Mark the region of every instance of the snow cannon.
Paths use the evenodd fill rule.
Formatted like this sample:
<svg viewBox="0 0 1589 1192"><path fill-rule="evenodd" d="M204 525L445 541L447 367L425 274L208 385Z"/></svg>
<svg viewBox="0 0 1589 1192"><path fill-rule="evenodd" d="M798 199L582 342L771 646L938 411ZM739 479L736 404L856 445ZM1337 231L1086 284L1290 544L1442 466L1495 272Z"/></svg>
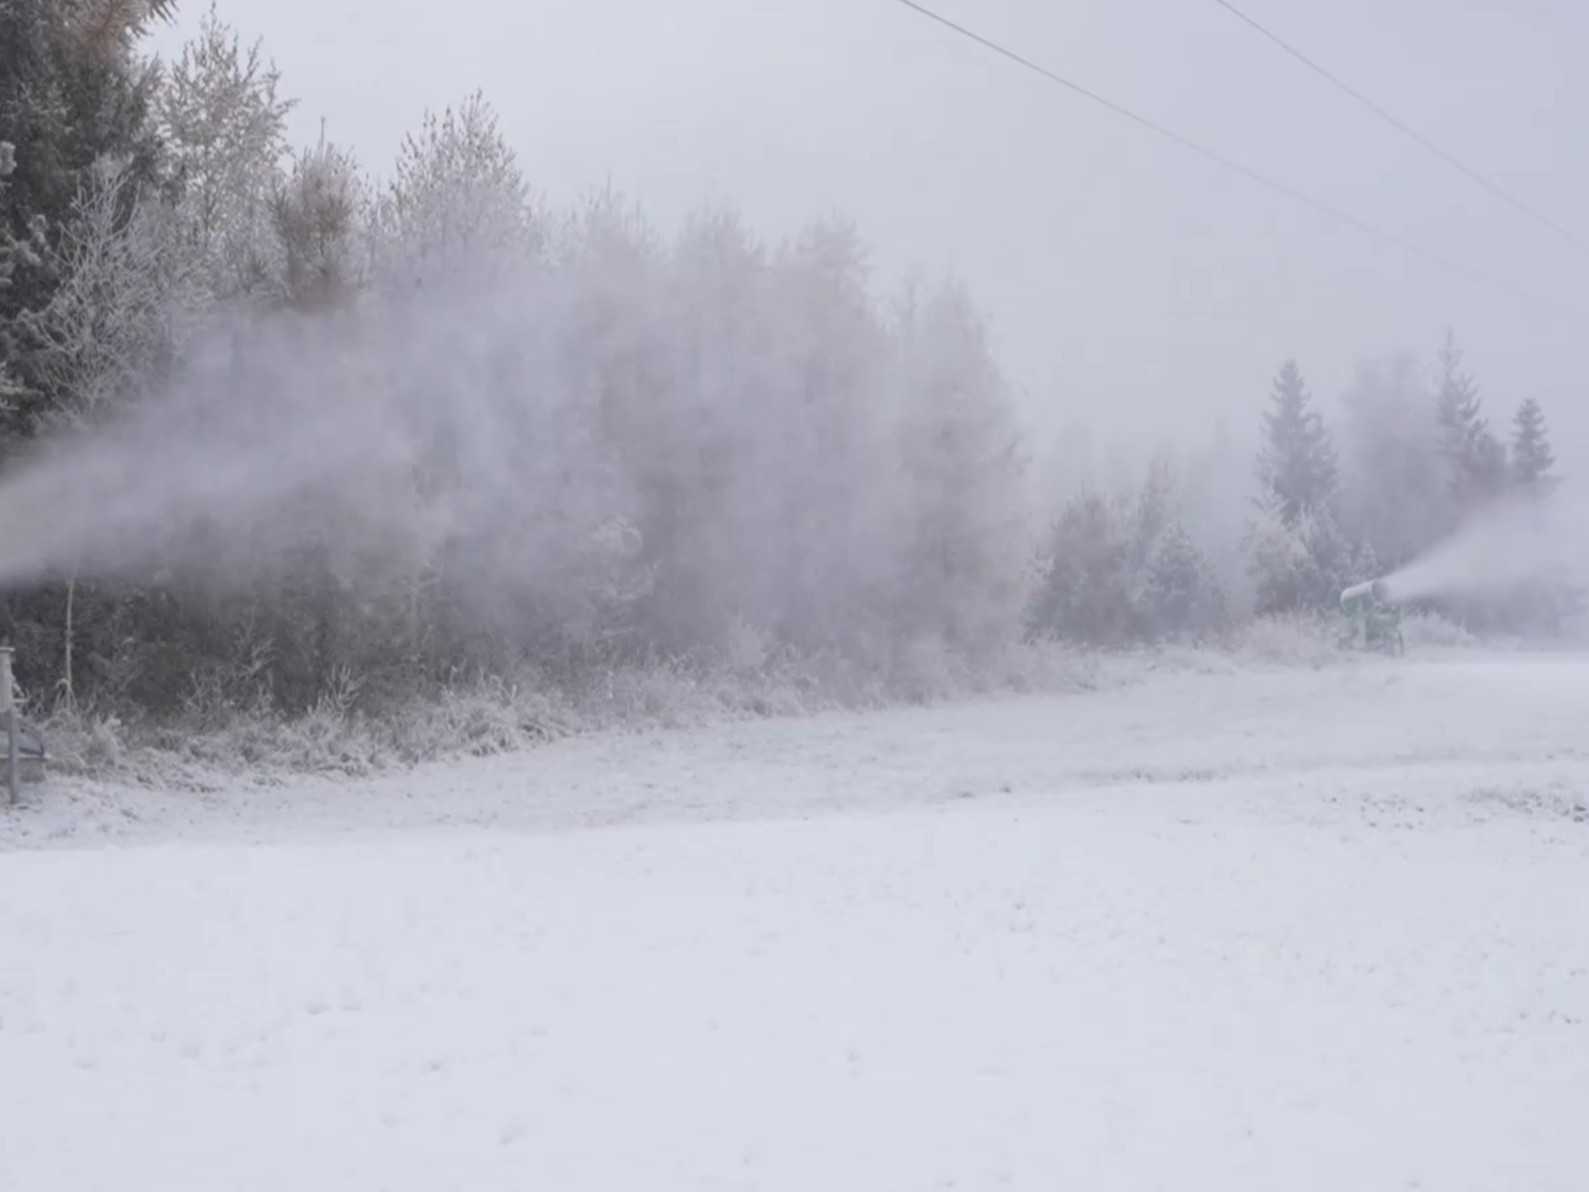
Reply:
<svg viewBox="0 0 1589 1192"><path fill-rule="evenodd" d="M1340 600L1343 610L1348 610L1365 601L1387 605L1391 604L1388 585L1382 578L1361 583L1347 588L1341 594Z"/></svg>
<svg viewBox="0 0 1589 1192"><path fill-rule="evenodd" d="M1340 597L1342 611L1347 620L1347 632L1342 644L1347 647L1374 650L1384 653L1401 654L1405 649L1401 629L1401 612L1393 599L1387 581L1381 578L1346 587Z"/></svg>

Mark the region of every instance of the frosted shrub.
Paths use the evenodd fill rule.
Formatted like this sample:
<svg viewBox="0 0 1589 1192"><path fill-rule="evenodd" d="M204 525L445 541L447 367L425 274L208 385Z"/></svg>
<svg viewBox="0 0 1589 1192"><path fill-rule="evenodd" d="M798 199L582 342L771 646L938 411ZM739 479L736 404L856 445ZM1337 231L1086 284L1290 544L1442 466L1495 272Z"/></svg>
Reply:
<svg viewBox="0 0 1589 1192"><path fill-rule="evenodd" d="M1431 611L1418 611L1407 614L1402 621L1402 635L1408 647L1458 647L1475 645L1478 640L1469 631L1441 614Z"/></svg>
<svg viewBox="0 0 1589 1192"><path fill-rule="evenodd" d="M721 649L722 659L731 672L741 674L763 671L772 656L773 646L767 634L741 618L735 618L728 626Z"/></svg>
<svg viewBox="0 0 1589 1192"><path fill-rule="evenodd" d="M1353 583L1376 576L1378 570L1370 553L1353 548L1328 510L1306 510L1293 521L1284 520L1277 509L1265 509L1249 531L1249 557L1259 613L1287 613L1299 611L1335 609L1341 591Z"/></svg>
<svg viewBox="0 0 1589 1192"><path fill-rule="evenodd" d="M1232 639L1233 648L1238 656L1269 663L1317 666L1342 659L1343 655L1339 642L1340 628L1337 618L1303 611L1259 616L1238 629Z"/></svg>

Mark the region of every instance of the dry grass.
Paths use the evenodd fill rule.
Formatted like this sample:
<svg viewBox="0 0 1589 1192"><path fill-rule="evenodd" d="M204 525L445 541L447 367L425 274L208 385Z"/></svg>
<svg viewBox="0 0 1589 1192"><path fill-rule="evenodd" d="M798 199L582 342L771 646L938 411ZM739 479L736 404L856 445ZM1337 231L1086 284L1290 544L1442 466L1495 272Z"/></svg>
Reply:
<svg viewBox="0 0 1589 1192"><path fill-rule="evenodd" d="M933 701L992 691L1076 688L1088 685L1097 667L1083 657L1054 646L1012 647L973 663L932 642L901 652L888 667L869 668L834 652L805 655L758 649L743 639L713 658L663 660L647 666L595 670L563 684L528 671L513 681L490 677L376 705L360 698L358 683L343 683L307 713L287 717L259 698L230 698L216 685L200 685L179 716L162 723L132 723L91 709L59 708L43 720L55 770L72 775L119 778L153 785L210 789L245 771L262 782L306 772L357 775L464 754L485 755L526 749L566 736L590 732L692 727L734 719L806 715L825 710L879 707L892 703Z"/></svg>
<svg viewBox="0 0 1589 1192"><path fill-rule="evenodd" d="M1346 654L1340 643L1341 625L1339 618L1310 614L1299 613L1260 617L1243 624L1231 634L1226 647L1232 657L1238 661L1294 666L1320 667L1341 661Z"/></svg>
<svg viewBox="0 0 1589 1192"><path fill-rule="evenodd" d="M55 768L74 775L108 777L165 787L215 789L243 774L266 783L304 772L358 775L460 755L486 755L527 749L563 737L590 732L694 727L733 719L796 716L831 710L933 702L1000 693L1088 690L1138 681L1148 672L1171 669L1223 674L1253 664L1316 667L1344 658L1327 619L1291 617L1256 620L1215 646L1173 646L1116 654L1081 651L1055 643L1016 643L970 658L934 640L918 641L871 667L836 653L800 654L768 647L749 633L736 634L712 658L663 660L644 667L598 669L561 684L529 671L512 680L484 678L377 705L347 676L305 715L285 716L258 698L226 697L219 687L199 687L182 714L169 722L132 724L91 710L60 709L43 721Z"/></svg>

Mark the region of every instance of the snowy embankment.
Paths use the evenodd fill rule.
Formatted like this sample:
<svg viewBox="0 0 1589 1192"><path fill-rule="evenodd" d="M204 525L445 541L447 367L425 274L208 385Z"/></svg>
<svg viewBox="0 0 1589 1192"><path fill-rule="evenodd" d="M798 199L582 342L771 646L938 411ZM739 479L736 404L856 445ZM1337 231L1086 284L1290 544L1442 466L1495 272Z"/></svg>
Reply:
<svg viewBox="0 0 1589 1192"><path fill-rule="evenodd" d="M0 858L0 1187L323 1188L1578 1188L1589 1162L1589 824L1589 659L1456 657L1306 670L1163 673L1121 690L639 736L599 737L376 780L177 796L72 786L0 824L11 849Z"/></svg>

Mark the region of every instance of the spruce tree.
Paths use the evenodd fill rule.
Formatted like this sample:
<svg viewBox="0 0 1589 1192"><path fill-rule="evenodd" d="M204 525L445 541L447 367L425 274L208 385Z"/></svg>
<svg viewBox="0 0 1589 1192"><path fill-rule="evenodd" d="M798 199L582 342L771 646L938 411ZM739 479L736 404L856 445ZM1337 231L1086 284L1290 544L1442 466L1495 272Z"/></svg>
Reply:
<svg viewBox="0 0 1589 1192"><path fill-rule="evenodd" d="M1549 443L1548 430L1543 411L1537 399L1529 398L1520 405L1514 418L1511 459L1513 481L1520 486L1534 490L1550 482L1548 474L1556 461Z"/></svg>
<svg viewBox="0 0 1589 1192"><path fill-rule="evenodd" d="M153 21L170 16L173 0L8 0L0 5L0 193L0 359L7 359L10 377L0 377L0 387L10 390L9 414L13 429L30 429L41 400L50 396L20 331L25 314L45 308L62 280L56 253L67 218L94 169L107 157L120 161L130 183L128 194L160 175L161 146L148 112L159 74L135 53L135 43Z"/></svg>
<svg viewBox="0 0 1589 1192"><path fill-rule="evenodd" d="M1273 505L1286 525L1295 525L1306 513L1328 509L1335 496L1337 481L1337 465L1335 452L1322 418L1314 408L1296 361L1286 360L1273 384L1270 408L1264 413L1264 442L1260 452L1259 469L1264 504Z"/></svg>
<svg viewBox="0 0 1589 1192"><path fill-rule="evenodd" d="M1489 428L1476 383L1462 367L1462 355L1449 331L1440 354L1440 382L1436 397L1436 418L1442 455L1445 459L1457 519L1503 488L1506 476L1506 450Z"/></svg>

